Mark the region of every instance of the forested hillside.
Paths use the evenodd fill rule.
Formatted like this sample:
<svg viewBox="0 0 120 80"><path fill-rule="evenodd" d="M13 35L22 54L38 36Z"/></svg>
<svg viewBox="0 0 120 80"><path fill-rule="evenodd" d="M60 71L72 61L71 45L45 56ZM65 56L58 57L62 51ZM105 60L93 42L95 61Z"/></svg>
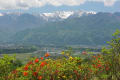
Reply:
<svg viewBox="0 0 120 80"><path fill-rule="evenodd" d="M80 45L102 45L106 43L106 41L109 41L112 37L112 33L114 33L116 29L120 29L120 17L117 13L113 14L109 13L99 13L95 15L93 15L83 16L79 18L79 17L64 19L66 20L55 22L49 22L44 25L37 28L31 29L27 29L17 33L13 36L12 35L12 39L18 43L21 42L26 43L41 44L61 44Z"/></svg>
<svg viewBox="0 0 120 80"><path fill-rule="evenodd" d="M60 13L54 13L54 15L52 18L49 16L41 15L43 16L38 15L25 13L21 14L17 14L13 13L9 14L5 14L2 16L0 16L0 42L18 43L19 44L23 43L34 44L45 44L50 45L48 44L63 45L102 45L104 44L112 38L112 33L115 32L116 29L120 29L120 14L119 12L113 13L104 13L100 12L95 14L92 13L82 12L81 11L76 13L64 19L60 17L60 14L62 15L62 13L58 14Z"/></svg>

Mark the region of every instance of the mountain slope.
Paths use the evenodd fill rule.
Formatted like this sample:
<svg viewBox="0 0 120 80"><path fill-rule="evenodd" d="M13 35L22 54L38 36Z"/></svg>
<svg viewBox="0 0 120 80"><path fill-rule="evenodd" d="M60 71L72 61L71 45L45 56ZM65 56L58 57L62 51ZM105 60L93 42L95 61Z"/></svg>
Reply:
<svg viewBox="0 0 120 80"><path fill-rule="evenodd" d="M2 42L7 41L5 40L10 38L10 36L11 36L17 32L27 29L38 27L40 27L40 25L42 25L46 22L44 20L34 16L35 15L27 14L28 13L20 14L10 13L12 14L3 13L5 14L1 14L0 19L0 31L3 31L1 32L0 33L0 42Z"/></svg>
<svg viewBox="0 0 120 80"><path fill-rule="evenodd" d="M68 18L64 20L55 22L48 22L44 25L40 26L42 27L32 29L28 29L17 33L13 36L12 35L11 41L13 41L17 43L22 43L39 44L48 44L65 45L98 45L102 45L106 43L106 41L109 41L112 37L113 31L114 33L116 29L120 29L120 17L117 12L113 14L111 13L96 13L98 14L84 16L78 17Z"/></svg>

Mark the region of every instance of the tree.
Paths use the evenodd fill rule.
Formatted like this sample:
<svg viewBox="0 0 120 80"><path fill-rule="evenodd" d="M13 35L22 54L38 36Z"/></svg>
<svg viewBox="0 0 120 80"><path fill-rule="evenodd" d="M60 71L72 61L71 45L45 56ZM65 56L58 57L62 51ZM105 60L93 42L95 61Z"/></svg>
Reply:
<svg viewBox="0 0 120 80"><path fill-rule="evenodd" d="M108 41L109 46L107 48L103 48L102 51L104 55L105 53L105 59L109 60L109 61L111 64L110 68L111 66L111 74L110 74L113 79L114 77L114 80L120 80L120 30L115 30L117 31L113 34L113 38L109 43Z"/></svg>

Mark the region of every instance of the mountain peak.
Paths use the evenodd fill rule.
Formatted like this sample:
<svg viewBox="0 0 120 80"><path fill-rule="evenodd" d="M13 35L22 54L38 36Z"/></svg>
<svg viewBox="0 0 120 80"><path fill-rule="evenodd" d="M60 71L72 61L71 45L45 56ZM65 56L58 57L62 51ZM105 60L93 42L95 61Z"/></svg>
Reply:
<svg viewBox="0 0 120 80"><path fill-rule="evenodd" d="M54 21L58 20L62 20L66 19L70 17L80 17L84 15L95 14L97 13L93 11L55 11L57 12L47 13L40 13L39 16L48 21L49 20Z"/></svg>
<svg viewBox="0 0 120 80"><path fill-rule="evenodd" d="M72 11L55 11L57 12L49 13L43 13L44 16L49 17L59 17L63 19L65 19L69 17L71 15L75 13Z"/></svg>

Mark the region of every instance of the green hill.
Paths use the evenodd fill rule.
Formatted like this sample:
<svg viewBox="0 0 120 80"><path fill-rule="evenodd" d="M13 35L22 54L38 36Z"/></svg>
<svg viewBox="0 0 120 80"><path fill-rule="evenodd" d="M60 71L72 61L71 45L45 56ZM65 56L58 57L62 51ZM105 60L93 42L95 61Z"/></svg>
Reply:
<svg viewBox="0 0 120 80"><path fill-rule="evenodd" d="M11 42L14 41L16 43L23 43L40 44L48 44L65 45L98 45L102 45L106 43L106 41L108 41L113 37L111 36L115 31L116 29L120 29L120 15L119 17L118 13L110 14L112 13L96 13L98 14L94 15L83 16L79 18L77 17L71 18L65 19L67 20L53 22L49 22L44 25L40 25L40 27L35 28L31 29L27 29L19 32L15 34L15 35L11 37Z"/></svg>

